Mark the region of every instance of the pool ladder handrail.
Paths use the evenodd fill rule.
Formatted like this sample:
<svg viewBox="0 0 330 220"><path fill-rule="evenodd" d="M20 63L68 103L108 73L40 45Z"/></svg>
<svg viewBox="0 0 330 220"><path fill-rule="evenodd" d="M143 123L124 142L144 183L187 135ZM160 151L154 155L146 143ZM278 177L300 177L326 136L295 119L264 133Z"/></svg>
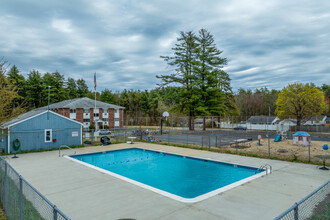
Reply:
<svg viewBox="0 0 330 220"><path fill-rule="evenodd" d="M61 145L59 148L59 157L61 157L61 156L60 152L61 148L67 148L71 150L74 150L66 145ZM76 154L76 151L74 151L74 154ZM61 155L64 156L64 155L65 154Z"/></svg>
<svg viewBox="0 0 330 220"><path fill-rule="evenodd" d="M266 175L273 173L272 172L272 166L268 164L265 164L261 166L255 171L255 174L259 171L266 168ZM268 172L269 169L269 174Z"/></svg>

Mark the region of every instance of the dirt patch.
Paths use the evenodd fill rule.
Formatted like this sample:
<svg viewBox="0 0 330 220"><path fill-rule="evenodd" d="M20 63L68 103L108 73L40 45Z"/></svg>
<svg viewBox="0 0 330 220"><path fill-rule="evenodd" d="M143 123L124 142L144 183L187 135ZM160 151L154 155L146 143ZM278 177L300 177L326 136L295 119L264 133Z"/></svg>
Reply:
<svg viewBox="0 0 330 220"><path fill-rule="evenodd" d="M273 157L277 157L283 159L292 159L292 160L296 159L304 161L309 161L309 146L299 146L293 145L292 140L289 140L277 142L270 140L270 155ZM246 145L238 145L238 152L242 152L252 154L260 155L264 156L268 156L268 139L263 139L261 142L262 146L258 146L258 141L253 141ZM321 155L326 155L330 158L330 150L324 151L322 148L324 144L328 144L330 147L330 143L326 141L312 141L310 147L310 158L312 162L318 162L322 164L323 160L314 156ZM235 146L223 146L222 148L229 149L227 150L235 151ZM326 159L326 165L330 165L330 159Z"/></svg>

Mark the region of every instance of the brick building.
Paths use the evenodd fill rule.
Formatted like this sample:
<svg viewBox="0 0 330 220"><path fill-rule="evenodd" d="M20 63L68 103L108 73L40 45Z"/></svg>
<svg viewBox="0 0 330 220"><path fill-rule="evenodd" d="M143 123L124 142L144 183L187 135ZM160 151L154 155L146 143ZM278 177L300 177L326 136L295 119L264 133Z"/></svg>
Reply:
<svg viewBox="0 0 330 220"><path fill-rule="evenodd" d="M105 125L107 125L111 128L123 128L123 113L124 107L119 106L99 101L96 101L96 109L95 106L95 100L85 97L83 98L78 98L64 101L52 104L49 106L50 110L51 110L64 116L77 121L83 123L84 128L88 128L92 124L97 125L97 128L101 128ZM46 106L41 108L49 108Z"/></svg>

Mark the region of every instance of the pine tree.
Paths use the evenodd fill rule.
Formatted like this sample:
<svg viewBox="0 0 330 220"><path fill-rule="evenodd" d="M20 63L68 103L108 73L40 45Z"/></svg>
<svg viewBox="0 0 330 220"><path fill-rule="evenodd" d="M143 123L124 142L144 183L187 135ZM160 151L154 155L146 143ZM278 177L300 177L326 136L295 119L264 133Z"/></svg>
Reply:
<svg viewBox="0 0 330 220"><path fill-rule="evenodd" d="M196 77L194 74L194 62L196 61L195 52L197 46L196 41L196 35L192 32L180 32L180 37L178 38L174 48L172 48L175 56L161 56L167 63L169 65L175 67L175 73L169 75L165 75L157 76L157 78L161 78L163 82L160 86L166 86L170 84L180 84L181 89L178 95L180 101L173 110L178 110L189 115L189 130L194 130L194 125L193 118L196 113L196 107L199 99L199 95L196 88Z"/></svg>
<svg viewBox="0 0 330 220"><path fill-rule="evenodd" d="M42 105L44 106L47 105L48 101L48 86L52 86L50 88L50 103L54 103L62 101L66 99L66 95L67 95L66 91L64 87L65 82L64 81L64 76L59 73L57 71L53 73L47 73L42 77L43 87L42 93L43 97L43 101Z"/></svg>
<svg viewBox="0 0 330 220"><path fill-rule="evenodd" d="M85 80L83 79L78 79L77 82L77 89L78 97L85 97L87 96L89 92L88 87L86 84Z"/></svg>
<svg viewBox="0 0 330 220"><path fill-rule="evenodd" d="M229 96L232 94L230 84L230 79L227 73L222 70L223 66L227 64L227 59L219 56L223 53L215 45L213 36L205 29L201 29L197 38L196 56L197 58L194 67L194 71L196 75L198 82L198 86L201 96L200 102L198 104L197 110L199 115L203 115L203 128L205 131L205 116L210 115L219 115L224 114L228 112L228 106L226 105L228 101L232 100L230 103L234 103L233 100L233 96Z"/></svg>
<svg viewBox="0 0 330 220"><path fill-rule="evenodd" d="M25 89L26 83L24 76L18 73L20 72L16 66L14 65L9 71L7 74L8 77L7 78L10 84L14 86L17 90L18 95L16 99L15 97L14 104L16 106L20 106L18 105L24 104L25 99L26 95Z"/></svg>
<svg viewBox="0 0 330 220"><path fill-rule="evenodd" d="M101 96L100 97L102 102L104 102L112 104L114 103L114 94L111 93L113 92L109 91L111 90L105 89L101 92Z"/></svg>
<svg viewBox="0 0 330 220"><path fill-rule="evenodd" d="M38 71L34 70L28 74L28 78L26 81L26 92L30 108L37 108L42 106L43 98L42 93L43 95L43 90L45 89L42 82L43 82L42 79L41 75Z"/></svg>
<svg viewBox="0 0 330 220"><path fill-rule="evenodd" d="M69 99L73 99L78 97L77 85L75 79L69 77L67 80L66 86L66 90L67 96Z"/></svg>

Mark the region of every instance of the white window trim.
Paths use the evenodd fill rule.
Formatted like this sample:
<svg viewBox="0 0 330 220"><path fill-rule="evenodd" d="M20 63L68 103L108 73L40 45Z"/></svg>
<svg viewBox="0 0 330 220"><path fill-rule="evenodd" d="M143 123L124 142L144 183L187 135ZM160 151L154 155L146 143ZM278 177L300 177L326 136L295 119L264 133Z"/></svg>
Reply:
<svg viewBox="0 0 330 220"><path fill-rule="evenodd" d="M44 133L45 135L45 139L44 137L45 143L47 143L52 142L52 129L45 129ZM50 140L48 141L46 140L47 132L48 131L50 131Z"/></svg>

